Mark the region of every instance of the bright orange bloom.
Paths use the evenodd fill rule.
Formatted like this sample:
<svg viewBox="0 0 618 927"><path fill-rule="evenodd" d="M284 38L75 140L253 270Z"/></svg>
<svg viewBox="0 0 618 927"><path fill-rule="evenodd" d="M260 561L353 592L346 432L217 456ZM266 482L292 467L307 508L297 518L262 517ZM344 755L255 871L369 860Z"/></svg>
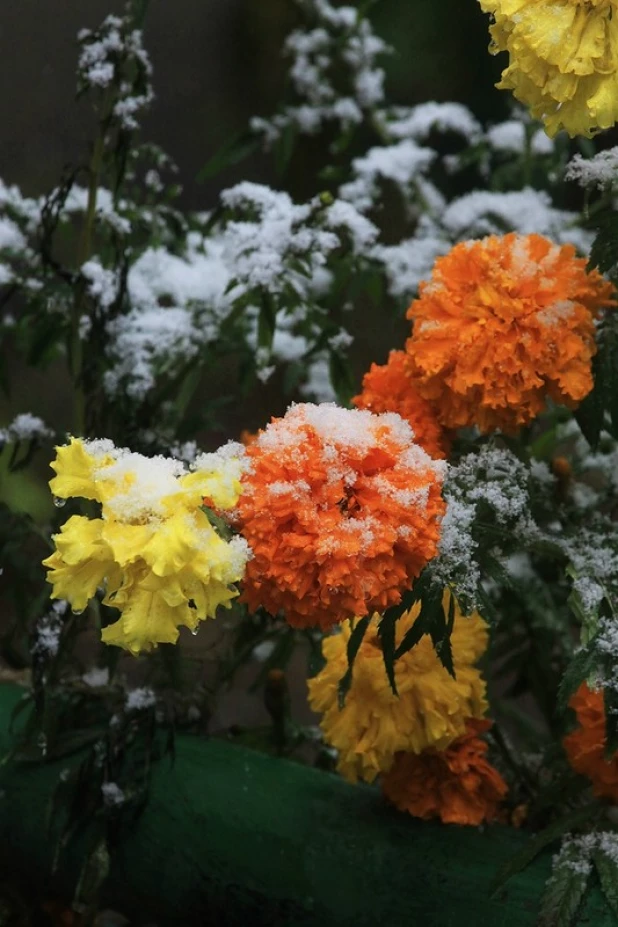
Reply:
<svg viewBox="0 0 618 927"><path fill-rule="evenodd" d="M362 392L351 400L356 407L377 413L386 412L396 412L409 422L415 435L415 440L432 458L443 458L447 456L448 441L430 403L420 396L411 375L411 361L405 351L391 351L387 363L383 365L373 364L363 379Z"/></svg>
<svg viewBox="0 0 618 927"><path fill-rule="evenodd" d="M571 698L569 704L575 711L579 725L575 730L564 738L563 743L570 763L575 771L585 776L592 782L594 794L598 797L618 801L618 754L614 754L611 760L605 759L605 714L602 690L590 690L587 684L583 683Z"/></svg>
<svg viewBox="0 0 618 927"><path fill-rule="evenodd" d="M496 818L501 800L505 797L508 787L501 775L487 760L487 744L479 736L492 725L489 720L468 720L466 733L441 751L431 747L421 754L398 753L390 770L381 780L385 797L399 809L422 819L439 818L445 823L468 825L478 825Z"/></svg>
<svg viewBox="0 0 618 927"><path fill-rule="evenodd" d="M408 317L414 320L413 334L406 344L419 393L433 404L440 422L449 429L476 425L484 433L498 428L510 434L540 415L548 398L572 408L592 390L591 358L595 352L594 319L598 309L615 304L612 286L596 271L586 273L586 261L576 257L572 245L557 246L541 236L510 234L461 243L436 261L431 281L420 285L420 296L409 308Z"/></svg>
<svg viewBox="0 0 618 927"><path fill-rule="evenodd" d="M445 464L431 459L414 441L410 425L393 412L377 416L367 411L342 409L332 404L301 404L292 406L283 418L273 420L246 451L251 465L243 477L243 490L237 506L237 522L253 553L244 578L244 599L253 610L262 606L273 615L282 610L292 626L329 628L343 619L386 608L400 601L401 595L437 551L440 532L439 522L446 508L440 490Z"/></svg>

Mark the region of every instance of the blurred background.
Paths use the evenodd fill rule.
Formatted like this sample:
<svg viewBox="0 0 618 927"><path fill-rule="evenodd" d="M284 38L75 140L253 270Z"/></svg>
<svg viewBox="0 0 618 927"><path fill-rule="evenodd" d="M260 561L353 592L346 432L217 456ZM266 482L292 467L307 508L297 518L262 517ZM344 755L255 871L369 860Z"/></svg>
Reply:
<svg viewBox="0 0 618 927"><path fill-rule="evenodd" d="M151 0L145 28L145 43L153 62L156 99L144 122L143 136L161 145L179 165L184 192L182 204L191 210L212 206L218 190L242 178L274 183L270 159L258 157L202 186L194 180L202 165L231 134L244 128L252 115L270 115L283 94L285 69L280 50L284 39L299 17L292 0L175 0ZM17 183L28 196L42 194L55 184L63 166L80 158L93 130L88 104L74 103L78 29L96 27L107 14L122 12L123 0L65 0L41 4L40 0L22 0L0 5L0 86L6 88L0 99L0 177L7 183ZM475 0L442 0L438 7L434 0L379 0L370 13L377 32L394 47L394 54L384 61L388 76L387 95L392 104L411 104L432 100L465 102L481 120L500 120L508 111L508 96L494 89L502 64L487 54L488 19ZM307 158L299 151L283 184L294 193L315 192Z"/></svg>

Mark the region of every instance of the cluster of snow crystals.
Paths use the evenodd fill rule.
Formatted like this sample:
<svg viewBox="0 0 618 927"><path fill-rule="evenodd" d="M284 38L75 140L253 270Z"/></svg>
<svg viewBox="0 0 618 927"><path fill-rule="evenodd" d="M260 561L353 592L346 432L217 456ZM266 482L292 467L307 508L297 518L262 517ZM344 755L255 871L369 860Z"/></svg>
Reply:
<svg viewBox="0 0 618 927"><path fill-rule="evenodd" d="M183 255L176 255L163 248L148 248L131 267L127 280L130 308L126 314L118 316L107 323L108 350L113 366L105 374L105 389L112 394L123 391L136 400L143 398L154 385L158 374L196 357L202 347L216 340L223 320L229 312L230 302L224 294L231 275L221 260L221 249L218 243L202 240L197 248L193 240Z"/></svg>
<svg viewBox="0 0 618 927"><path fill-rule="evenodd" d="M88 293L100 308L105 311L111 307L117 298L118 292L118 285L117 274L111 270L104 268L97 258L93 258L82 265L81 272L88 282L87 287Z"/></svg>
<svg viewBox="0 0 618 927"><path fill-rule="evenodd" d="M123 209L126 205L122 200L116 205L112 193L104 187L99 187L97 191L96 204L96 214L97 220L103 222L120 235L128 235L131 231L131 222L118 211ZM89 194L87 189L76 184L70 190L63 207L63 216L68 217L85 212L87 208Z"/></svg>
<svg viewBox="0 0 618 927"><path fill-rule="evenodd" d="M136 115L152 102L153 94L149 81L152 74L152 67L144 47L141 30L130 29L128 22L114 15L108 15L98 30L81 30L78 36L81 48L78 63L78 78L85 87L104 89L115 80L119 80L119 99L115 102L112 113L122 128L131 131L138 127ZM134 72L139 79L139 93L124 77L125 72ZM132 80L137 83L135 76Z"/></svg>
<svg viewBox="0 0 618 927"><path fill-rule="evenodd" d="M148 687L139 687L126 693L125 708L126 711L141 710L145 710L153 707L156 703L156 696L154 691Z"/></svg>
<svg viewBox="0 0 618 927"><path fill-rule="evenodd" d="M563 839L560 850L554 857L552 863L552 875L549 879L555 878L557 873L566 870L577 876L587 877L592 871L591 855L599 847L599 835L592 833L574 836L569 834Z"/></svg>
<svg viewBox="0 0 618 927"><path fill-rule="evenodd" d="M388 291L394 297L410 300L417 291L420 283L430 277L436 258L447 253L451 247L451 243L440 235L433 223L425 221L423 217L415 236L396 245L378 245L373 249L372 256L382 264L387 280Z"/></svg>
<svg viewBox="0 0 618 927"><path fill-rule="evenodd" d="M340 239L334 232L314 227L310 223L316 204L294 204L288 194L272 190L268 186L247 182L243 182L221 194L222 204L229 209L242 211L249 214L249 218L229 219L219 237L225 261L232 269L236 284L229 294L233 300L254 289L264 289L273 294L279 294L290 285L301 294L307 293L308 282L313 270L325 264L327 255L340 246ZM294 270L289 263L295 259L303 259L307 266L305 274Z"/></svg>
<svg viewBox="0 0 618 927"><path fill-rule="evenodd" d="M324 217L325 226L335 231L346 230L350 236L355 254L364 254L376 241L378 234L378 228L364 216L350 203L343 200L337 200L326 209Z"/></svg>
<svg viewBox="0 0 618 927"><path fill-rule="evenodd" d="M230 492L232 492L234 484L246 470L249 464L245 446L238 442L230 441L213 452L204 452L197 455L190 465L192 471L208 474L216 473L221 484L226 483Z"/></svg>
<svg viewBox="0 0 618 927"><path fill-rule="evenodd" d="M496 151L512 154L524 154L526 150L526 125L522 120L510 119L489 128L485 134L490 147ZM543 129L539 128L531 135L529 144L531 155L551 155L554 150L554 142L546 134Z"/></svg>
<svg viewBox="0 0 618 927"><path fill-rule="evenodd" d="M585 187L594 186L601 188L613 184L618 176L618 146L602 151L590 158L584 158L580 153L574 156L567 166L565 176L566 180L575 180Z"/></svg>
<svg viewBox="0 0 618 927"><path fill-rule="evenodd" d="M618 594L618 527L604 519L599 521L595 528L579 529L577 535L562 540L561 545L570 561L574 572L573 588L579 598L582 608L591 618L595 616L603 598L608 596L615 601Z"/></svg>
<svg viewBox="0 0 618 927"><path fill-rule="evenodd" d="M40 440L53 437L55 432L47 426L45 424L41 418L30 413L22 413L17 415L9 425L4 428L0 428L0 446L6 443L14 443L20 441L25 441Z"/></svg>
<svg viewBox="0 0 618 927"><path fill-rule="evenodd" d="M101 785L101 790L105 807L112 808L121 806L125 801L125 794L115 782L106 782Z"/></svg>
<svg viewBox="0 0 618 927"><path fill-rule="evenodd" d="M530 188L504 193L488 191L474 191L451 202L441 217L441 224L452 239L456 241L462 238L479 237L491 234L503 234L505 230L518 232L523 234L536 233L547 236L560 243L572 243L581 250L588 250L592 240L592 235L576 227L577 215L571 212L554 208L548 193Z"/></svg>
<svg viewBox="0 0 618 927"><path fill-rule="evenodd" d="M122 449L116 449L113 455L115 461L111 464L105 463L94 469L94 478L117 482L118 492L106 502L106 508L121 521L132 522L139 522L163 516L165 511L162 501L165 497L181 492L177 479L186 472L183 462L162 456L148 457Z"/></svg>
<svg viewBox="0 0 618 927"><path fill-rule="evenodd" d="M531 459L530 464L530 473L532 478L537 482L545 486L554 485L556 482L556 478L551 472L547 463L536 459Z"/></svg>
<svg viewBox="0 0 618 927"><path fill-rule="evenodd" d="M413 139L418 141L427 139L432 132L453 133L458 135L470 145L477 143L482 138L482 127L469 110L461 103L447 103L427 102L411 108L403 107L394 107L380 114L383 131L393 140Z"/></svg>
<svg viewBox="0 0 618 927"><path fill-rule="evenodd" d="M267 640L256 645L252 651L252 658L259 662L264 662L270 657L274 650L276 645L275 641Z"/></svg>
<svg viewBox="0 0 618 927"><path fill-rule="evenodd" d="M93 667L81 676L81 680L90 687L97 688L107 686L109 682L109 669L106 667Z"/></svg>
<svg viewBox="0 0 618 927"><path fill-rule="evenodd" d="M252 129L263 137L266 144L270 145L277 140L285 129L291 126L304 134L315 134L326 122L335 121L344 130L363 121L364 112L382 104L384 97L384 70L376 65L377 57L389 51L389 47L373 33L370 23L352 6L334 7L328 0L308 0L303 5L314 21L314 28L296 30L289 35L283 49L292 60L289 72L291 82L299 102L285 107L271 119L254 118L251 123ZM333 73L342 81L341 89L333 85Z"/></svg>
<svg viewBox="0 0 618 927"><path fill-rule="evenodd" d="M392 145L372 148L363 157L355 158L352 162L354 179L340 187L339 194L342 199L349 201L361 212L370 210L380 195L380 181L388 180L397 186L405 200L415 199L422 203L427 201L434 211L439 212L445 205L441 193L424 177L437 156L433 150L419 145L411 139L405 139Z"/></svg>
<svg viewBox="0 0 618 927"><path fill-rule="evenodd" d="M299 391L303 397L310 398L318 402L333 402L336 398L335 392L331 380L329 359L323 355L315 355L308 364L306 368L306 380L299 386Z"/></svg>
<svg viewBox="0 0 618 927"><path fill-rule="evenodd" d="M52 604L51 608L38 622L35 629L35 639L30 652L36 656L48 658L55 656L58 650L65 614L68 608L68 602L64 600L58 600Z"/></svg>
<svg viewBox="0 0 618 927"><path fill-rule="evenodd" d="M517 457L508 450L486 445L477 452L468 454L457 464L449 467L443 490L447 508L442 524L438 556L430 565L433 581L441 585L452 585L467 611L478 604L478 589L482 579L476 557L477 543L475 533L478 506L483 503L491 508L501 529L511 538L517 538L525 542L538 537L540 532L530 516L530 500L528 486L531 472Z"/></svg>

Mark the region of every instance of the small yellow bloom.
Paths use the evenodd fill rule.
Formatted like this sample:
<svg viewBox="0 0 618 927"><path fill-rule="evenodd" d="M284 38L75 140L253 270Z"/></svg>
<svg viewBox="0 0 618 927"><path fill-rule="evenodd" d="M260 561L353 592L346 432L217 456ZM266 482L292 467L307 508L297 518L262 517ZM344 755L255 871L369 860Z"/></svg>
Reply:
<svg viewBox="0 0 618 927"><path fill-rule="evenodd" d="M74 494L101 502L101 518L71 517L54 538L56 550L45 562L54 597L66 598L75 611L82 611L100 586L105 589L104 603L120 610L120 618L102 631L102 640L137 653L163 642L176 642L180 625L195 630L200 620L215 616L218 606L228 607L238 592L235 585L242 577L250 551L244 539L236 537L228 541L219 536L200 507L204 496L221 508L233 505L238 499L242 466L234 447L223 448L219 454L201 455L196 472L187 474L182 463L161 457L149 458L113 447L110 442L86 443L73 439L68 447L59 449L53 467L58 475L52 481L54 492L63 497Z"/></svg>
<svg viewBox="0 0 618 927"><path fill-rule="evenodd" d="M572 136L579 135L589 136L614 125L618 118L618 25L616 0L480 0L481 8L494 16L494 25L490 27L493 51L509 51L509 64L503 72L499 88L512 90L516 98L529 107L533 116L543 120L549 135L553 136L562 128Z"/></svg>
<svg viewBox="0 0 618 927"><path fill-rule="evenodd" d="M321 725L326 742L338 751L337 770L349 781L360 779L370 782L380 773L389 769L397 752L402 751L418 754L429 746L441 749L466 732L466 721L471 718L482 718L487 708L485 683L475 664L486 649L488 637L486 624L477 613L463 618L457 605L451 642L456 679L449 675L437 656L431 641L427 636L422 637L418 644L395 663L395 676L399 696L393 695L385 670L378 634L379 616L373 615L355 660L351 685L342 708L338 706L337 687L347 668L347 646L352 628L348 621L341 631L323 640L323 652L327 662L319 674L309 681L309 701L313 710L323 714ZM419 616L421 606L417 604L397 621L397 640L398 644ZM445 593L443 604L447 609L449 593Z"/></svg>

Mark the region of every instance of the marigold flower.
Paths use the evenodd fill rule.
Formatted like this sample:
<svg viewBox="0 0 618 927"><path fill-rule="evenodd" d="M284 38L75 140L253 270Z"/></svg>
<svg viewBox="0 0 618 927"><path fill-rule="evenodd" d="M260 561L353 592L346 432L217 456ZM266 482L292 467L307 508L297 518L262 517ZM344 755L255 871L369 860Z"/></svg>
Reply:
<svg viewBox="0 0 618 927"><path fill-rule="evenodd" d="M414 441L410 425L393 412L377 416L367 411L342 409L332 404L300 404L291 407L283 418L273 420L246 451L250 466L242 477L243 489L237 508L237 522L253 553L245 575L243 597L253 611L261 606L274 615L282 610L290 624L297 627L330 627L341 620L398 603L402 593L437 551L440 519L446 507L440 493L444 463L432 460Z"/></svg>
<svg viewBox="0 0 618 927"><path fill-rule="evenodd" d="M443 458L447 457L448 441L430 403L418 394L411 372L411 361L405 351L391 351L387 363L383 365L373 364L363 379L362 392L351 400L357 408L370 410L375 413L396 412L411 424L415 440L432 458Z"/></svg>
<svg viewBox="0 0 618 927"><path fill-rule="evenodd" d="M570 699L569 704L575 711L579 726L564 738L563 743L570 763L575 771L585 776L592 782L594 794L598 797L618 801L618 752L609 760L605 758L605 713L602 690L591 690L584 682Z"/></svg>
<svg viewBox="0 0 618 927"><path fill-rule="evenodd" d="M587 274L585 260L577 258L571 245L558 246L541 236L510 234L461 243L436 261L431 281L420 285L420 296L409 308L408 317L414 319L413 333L406 345L419 393L432 403L443 426L453 428L476 425L484 433L498 428L510 433L533 420L543 410L548 398L573 408L592 390L591 358L595 352L594 315L601 307L614 305L612 286L596 271Z"/></svg>
<svg viewBox="0 0 618 927"><path fill-rule="evenodd" d="M562 128L572 136L581 135L589 137L600 130L613 126L618 117L618 29L615 0L490 0L480 0L481 8L494 16L494 24L490 28L492 39L491 52L508 51L510 60L497 87L511 90L516 98L529 107L532 115L544 121L547 133L552 137Z"/></svg>
<svg viewBox="0 0 618 927"><path fill-rule="evenodd" d="M398 753L391 768L382 779L382 786L385 797L399 809L421 819L441 818L442 822L464 825L478 825L495 819L499 809L499 804L508 791L508 786L500 774L487 760L487 743L479 736L492 725L489 720L468 720L465 734L454 741L443 750L429 748L420 754Z"/></svg>
<svg viewBox="0 0 618 927"><path fill-rule="evenodd" d="M238 593L233 584L241 580L249 553L245 540L236 537L227 542L217 533L200 507L204 496L223 510L236 504L240 490L240 449L231 445L216 454L201 455L196 462L194 472L186 472L182 463L161 457L147 458L115 447L109 442L84 442L73 438L68 447L58 448L51 488L59 499L76 495L101 502L101 518L72 515L53 539L57 550L44 561L54 597L67 599L75 612L82 612L99 587L105 588L104 604L120 609L120 619L102 631L102 640L137 653L163 642L175 642L182 624L194 630L202 619L214 616L218 605L227 606Z"/></svg>
<svg viewBox="0 0 618 927"><path fill-rule="evenodd" d="M468 718L482 718L487 708L486 685L475 665L487 647L488 635L486 624L477 613L463 617L456 603L455 620L451 640L455 678L450 675L441 663L429 638L425 635L415 647L395 662L395 674L398 696L393 694L386 673L378 635L379 615L372 617L354 662L352 682L342 707L338 703L338 684L347 669L347 646L354 623L345 622L340 631L324 639L322 646L326 665L309 683L309 701L313 710L324 715L320 723L326 742L338 751L337 770L351 782L360 778L371 783L379 773L389 771L396 753L403 751L417 754L432 746L442 749L465 732ZM396 630L398 644L420 615L420 602L398 620ZM450 593L444 593L443 606L447 610Z"/></svg>

